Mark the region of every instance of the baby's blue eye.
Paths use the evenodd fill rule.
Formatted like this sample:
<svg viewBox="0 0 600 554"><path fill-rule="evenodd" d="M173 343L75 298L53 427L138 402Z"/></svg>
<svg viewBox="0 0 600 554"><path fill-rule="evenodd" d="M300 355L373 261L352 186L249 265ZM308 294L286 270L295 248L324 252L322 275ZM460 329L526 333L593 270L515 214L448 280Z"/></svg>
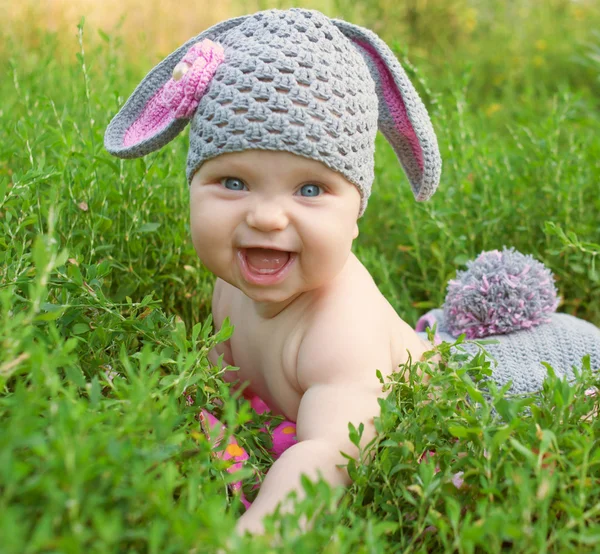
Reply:
<svg viewBox="0 0 600 554"><path fill-rule="evenodd" d="M301 187L300 191L300 195L307 197L314 197L318 196L322 193L322 189L320 186L312 184L306 184Z"/></svg>
<svg viewBox="0 0 600 554"><path fill-rule="evenodd" d="M246 189L246 185L240 179L234 178L224 178L221 182L226 189L237 191L241 191Z"/></svg>

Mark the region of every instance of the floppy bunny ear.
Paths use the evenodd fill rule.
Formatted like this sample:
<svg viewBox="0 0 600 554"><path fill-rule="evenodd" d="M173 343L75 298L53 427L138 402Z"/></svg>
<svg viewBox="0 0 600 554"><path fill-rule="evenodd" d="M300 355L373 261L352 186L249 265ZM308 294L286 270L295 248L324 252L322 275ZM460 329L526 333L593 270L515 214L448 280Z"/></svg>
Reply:
<svg viewBox="0 0 600 554"><path fill-rule="evenodd" d="M409 179L416 200L421 201L430 198L438 186L441 170L441 159L435 134L426 109L401 65L386 43L370 30L339 20L332 20L333 24L348 38L352 41L365 60L376 84L376 90L379 102L379 111L378 124L379 128L393 148Z"/></svg>
<svg viewBox="0 0 600 554"><path fill-rule="evenodd" d="M224 52L222 47L213 41L226 31L240 24L248 16L243 16L219 23L190 40L166 58L148 73L107 127L104 140L105 147L111 154L123 158L134 158L143 156L161 148L178 135L192 118L199 101L208 86L218 67L224 61Z"/></svg>

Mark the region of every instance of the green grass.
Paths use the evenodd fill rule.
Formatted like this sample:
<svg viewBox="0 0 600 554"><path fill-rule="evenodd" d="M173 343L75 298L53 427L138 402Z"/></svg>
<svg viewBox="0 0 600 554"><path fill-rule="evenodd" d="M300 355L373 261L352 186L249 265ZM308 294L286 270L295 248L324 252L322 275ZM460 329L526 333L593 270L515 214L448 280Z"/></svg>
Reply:
<svg viewBox="0 0 600 554"><path fill-rule="evenodd" d="M104 127L155 60L141 61L120 52L121 37L94 38L96 30L86 28L78 60L63 61L56 37L40 34L36 49L5 35L0 86L0 332L0 553L67 552L211 552L226 544L242 506L226 494L228 476L199 431L198 408L215 408L253 455L253 465L262 470L271 463L258 429L265 420L249 421L248 412L208 364L206 354L229 330L213 336L209 316L213 277L199 264L189 238L187 195L184 173L186 137L139 161L119 161L102 148ZM512 246L541 260L554 271L563 301L560 309L600 324L599 216L600 146L600 36L592 32L600 18L592 4L582 3L586 18L564 17L571 4L554 0L541 10L523 2L510 9L499 2L429 4L449 13L407 12L383 0L350 14L334 1L336 12L365 25L396 20L400 34L391 25L378 30L395 48L429 108L445 162L440 188L430 203L417 204L389 146L379 136L374 189L355 248L398 313L413 325L419 314L442 303L447 281L461 264L484 249ZM585 416L599 404L583 390L599 382L586 368L573 388L553 378L537 397L503 398L501 392L478 393L475 382L488 365L482 357L467 361L445 350L430 385L395 383L383 405L372 463L350 462L354 485L344 495L322 484L307 484L308 495L294 514L279 518L281 531L261 539L234 539L234 551L264 553L275 536L281 552L594 552L600 537L600 423ZM295 528L301 514L317 515L315 529L301 536ZM461 35L468 14L463 8L476 9L479 26ZM408 17L423 32L409 33ZM460 471L465 485L451 484Z"/></svg>

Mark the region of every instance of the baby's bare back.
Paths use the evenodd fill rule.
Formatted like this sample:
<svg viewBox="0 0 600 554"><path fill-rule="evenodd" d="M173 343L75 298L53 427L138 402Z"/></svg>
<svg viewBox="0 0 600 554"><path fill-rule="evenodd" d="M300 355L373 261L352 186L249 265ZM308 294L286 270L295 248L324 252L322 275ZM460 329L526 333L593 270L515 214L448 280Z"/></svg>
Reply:
<svg viewBox="0 0 600 554"><path fill-rule="evenodd" d="M225 343L217 346L215 354L223 354L225 363L240 369L226 373L226 378L247 385L246 392L260 396L274 412L296 422L301 399L305 391L315 383L332 382L364 383L372 392L374 399L382 395L381 386L376 376L376 369L386 376L408 360L409 353L417 361L430 346L419 338L410 326L401 319L380 292L368 272L355 256L351 255L346 266L337 279L320 290L303 293L274 318L266 319L257 314L252 301L236 288L220 280L216 283L213 301L213 315L218 329L227 316L235 329L231 338ZM316 352L323 361L323 353L328 353L329 362L315 366L310 363L311 354Z"/></svg>

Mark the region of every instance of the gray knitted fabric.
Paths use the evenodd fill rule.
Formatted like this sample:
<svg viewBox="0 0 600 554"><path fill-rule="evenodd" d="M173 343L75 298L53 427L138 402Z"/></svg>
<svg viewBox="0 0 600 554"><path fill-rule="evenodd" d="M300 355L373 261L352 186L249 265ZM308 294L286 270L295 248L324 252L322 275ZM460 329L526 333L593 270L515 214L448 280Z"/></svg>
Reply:
<svg viewBox="0 0 600 554"><path fill-rule="evenodd" d="M408 177L416 200L426 200L434 193L440 178L441 162L436 138L426 110L401 66L387 45L370 31L343 21L330 19L316 10L295 9L270 10L222 22L192 39L164 60L147 75L109 125L105 135L105 147L114 155L125 158L139 157L162 147L179 134L191 119L190 146L187 163L188 183L204 161L222 154L253 149L285 151L319 161L341 174L358 188L362 198L360 214L364 213L374 177L374 147L378 126L393 147ZM172 100L183 95L193 96L195 110L184 113ZM182 75L177 72L192 67L199 55L208 68ZM205 44L207 48L198 55L193 52Z"/></svg>
<svg viewBox="0 0 600 554"><path fill-rule="evenodd" d="M512 380L511 393L529 393L539 391L548 371L541 363L546 362L552 366L557 376L566 378L570 380L574 378L573 367L581 369L583 356L590 354L591 370L600 370L600 329L588 322L567 314L552 313L549 321L531 329L520 330L507 334L487 336L484 340L496 340L498 344L485 344L484 348L492 359L492 378L500 387ZM443 309L437 309L429 312L422 318L428 321L430 327L437 323L436 341L454 342L456 338L450 334L445 322ZM465 342L459 346L470 354L475 355L481 350L474 342ZM417 333L427 339L426 332Z"/></svg>

